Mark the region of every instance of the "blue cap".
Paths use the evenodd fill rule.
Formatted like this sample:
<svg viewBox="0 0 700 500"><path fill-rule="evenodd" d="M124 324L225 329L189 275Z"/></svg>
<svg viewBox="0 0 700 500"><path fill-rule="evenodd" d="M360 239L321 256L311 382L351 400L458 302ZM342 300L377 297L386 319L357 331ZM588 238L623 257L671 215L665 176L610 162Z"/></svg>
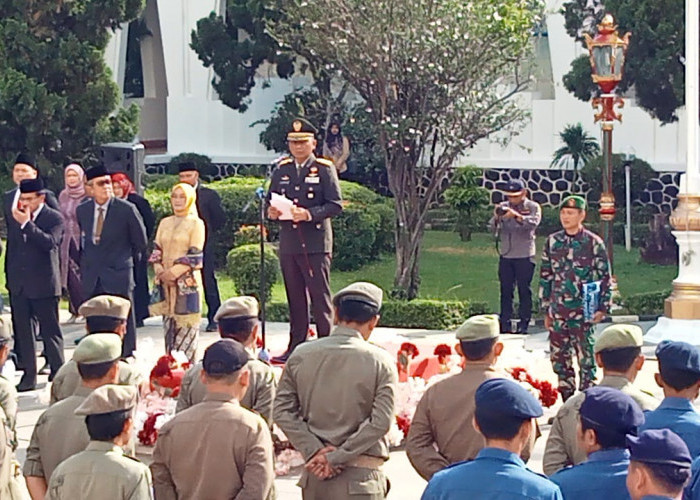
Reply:
<svg viewBox="0 0 700 500"><path fill-rule="evenodd" d="M525 185L523 181L519 179L512 179L506 183L504 190L508 194L518 194L525 189Z"/></svg>
<svg viewBox="0 0 700 500"><path fill-rule="evenodd" d="M594 426L603 430L608 430L622 435L631 434L636 435L638 427L644 423L644 415L638 404L628 395L615 388L598 386L589 388L584 392L585 398L580 408L580 417Z"/></svg>
<svg viewBox="0 0 700 500"><path fill-rule="evenodd" d="M517 383L510 380L497 378L485 381L478 388L475 394L476 411L482 414L490 414L525 419L533 418L542 416L543 410L539 401L531 394Z"/></svg>
<svg viewBox="0 0 700 500"><path fill-rule="evenodd" d="M689 450L685 442L676 434L667 428L661 429L646 430L640 433L639 437L628 436L626 440L630 453L630 460L646 463L656 464L673 465L684 468L691 468L692 459Z"/></svg>
<svg viewBox="0 0 700 500"><path fill-rule="evenodd" d="M669 369L688 372L700 375L700 351L694 346L685 342L669 341L663 341L656 347L656 355L660 368Z"/></svg>

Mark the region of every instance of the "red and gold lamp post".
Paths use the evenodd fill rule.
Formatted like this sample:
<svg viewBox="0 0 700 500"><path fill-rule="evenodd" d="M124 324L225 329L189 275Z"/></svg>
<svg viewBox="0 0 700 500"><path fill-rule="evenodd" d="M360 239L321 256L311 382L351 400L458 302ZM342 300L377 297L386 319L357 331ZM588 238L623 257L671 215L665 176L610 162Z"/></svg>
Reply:
<svg viewBox="0 0 700 500"><path fill-rule="evenodd" d="M613 92L623 77L623 71L630 33L626 34L620 39L613 18L610 14L606 14L598 28L598 34L592 39L588 34L584 35L589 52L592 71L592 79L600 88L601 94L592 100L592 105L597 111L594 115L595 122L601 121L601 127L603 131L603 157L604 163L599 213L601 218L603 238L606 245L611 265L613 264L613 221L615 214L615 201L612 189L612 135L614 120L621 121L622 115L615 110L624 106L624 100Z"/></svg>

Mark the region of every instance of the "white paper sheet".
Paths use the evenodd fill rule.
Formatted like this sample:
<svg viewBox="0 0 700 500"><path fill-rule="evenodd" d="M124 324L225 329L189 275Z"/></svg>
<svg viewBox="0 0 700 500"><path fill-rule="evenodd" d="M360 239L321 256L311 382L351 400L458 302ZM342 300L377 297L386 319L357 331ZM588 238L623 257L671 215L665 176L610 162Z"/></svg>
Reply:
<svg viewBox="0 0 700 500"><path fill-rule="evenodd" d="M279 218L281 220L292 220L292 216L291 209L294 205L293 201L283 196L276 193L272 192L270 200L270 204L278 210L282 212Z"/></svg>

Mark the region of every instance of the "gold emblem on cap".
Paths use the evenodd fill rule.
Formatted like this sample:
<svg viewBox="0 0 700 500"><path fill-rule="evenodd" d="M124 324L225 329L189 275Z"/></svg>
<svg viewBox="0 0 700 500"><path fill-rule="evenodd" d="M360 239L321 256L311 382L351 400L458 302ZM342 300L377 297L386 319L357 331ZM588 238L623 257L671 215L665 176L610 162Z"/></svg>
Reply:
<svg viewBox="0 0 700 500"><path fill-rule="evenodd" d="M576 200L572 198L568 200L568 206L571 207L575 207L576 203Z"/></svg>
<svg viewBox="0 0 700 500"><path fill-rule="evenodd" d="M295 132L297 132L301 131L302 127L302 125L301 121L297 120L295 121L294 121L292 125Z"/></svg>

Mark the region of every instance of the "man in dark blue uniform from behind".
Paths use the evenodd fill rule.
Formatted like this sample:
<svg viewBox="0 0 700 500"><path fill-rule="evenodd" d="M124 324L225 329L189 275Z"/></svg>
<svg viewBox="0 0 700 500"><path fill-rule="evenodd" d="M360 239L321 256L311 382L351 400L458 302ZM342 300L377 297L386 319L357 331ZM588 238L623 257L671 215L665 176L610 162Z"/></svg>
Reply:
<svg viewBox="0 0 700 500"><path fill-rule="evenodd" d="M283 159L272 174L269 191L288 198L294 203L291 212L292 220L280 220L280 261L290 312L290 339L287 350L283 355L272 359L276 362L285 362L296 346L305 341L309 326L309 309L308 300L310 296L318 337L329 336L332 325L332 309L330 285L330 269L333 244L331 219L342 211L340 187L333 163L328 160L316 158L313 153L317 145L316 137L317 129L306 120L297 117L293 122L287 137L292 158ZM283 213L270 204L268 208L268 217L273 220L279 220Z"/></svg>
<svg viewBox="0 0 700 500"><path fill-rule="evenodd" d="M535 419L543 414L542 406L530 393L514 381L503 379L491 379L482 383L476 391L474 425L485 437L486 447L479 452L476 459L451 465L433 476L422 496L422 500L458 500L472 498L482 500L563 500L560 488L546 478L527 469L519 455L530 440L531 433L535 432Z"/></svg>

